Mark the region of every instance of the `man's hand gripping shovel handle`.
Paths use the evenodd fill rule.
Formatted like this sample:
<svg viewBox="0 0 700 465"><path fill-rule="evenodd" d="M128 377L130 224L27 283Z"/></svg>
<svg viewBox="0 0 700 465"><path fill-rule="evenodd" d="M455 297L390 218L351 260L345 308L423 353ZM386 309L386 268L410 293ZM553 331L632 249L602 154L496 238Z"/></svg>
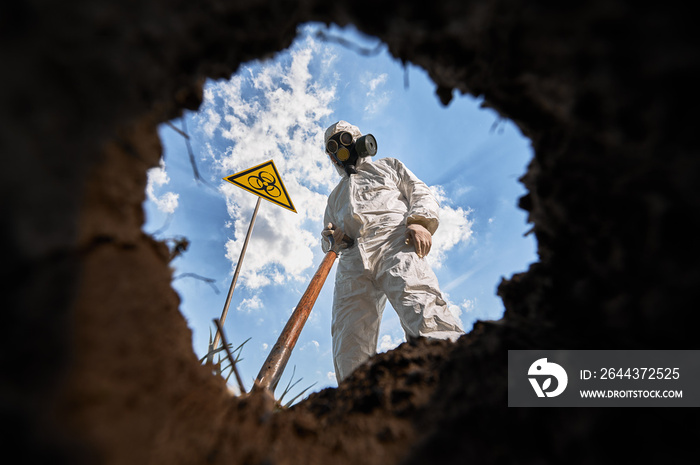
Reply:
<svg viewBox="0 0 700 465"><path fill-rule="evenodd" d="M341 243L336 246L335 241L332 235L328 236L331 246L330 251L336 252L336 256L342 248L348 248L354 246L354 240L345 234ZM347 247L342 247L345 245Z"/></svg>

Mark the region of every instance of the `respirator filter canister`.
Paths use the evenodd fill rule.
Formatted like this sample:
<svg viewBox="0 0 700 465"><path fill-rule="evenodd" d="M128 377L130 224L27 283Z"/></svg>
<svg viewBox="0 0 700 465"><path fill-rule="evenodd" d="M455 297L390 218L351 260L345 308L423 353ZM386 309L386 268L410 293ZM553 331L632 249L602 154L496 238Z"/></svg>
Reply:
<svg viewBox="0 0 700 465"><path fill-rule="evenodd" d="M374 156L377 152L377 145L376 140L373 135L369 134L360 137L353 143L353 138L351 133L344 131L333 135L328 141L326 145L326 149L328 153L334 156L338 162L343 164L352 158Z"/></svg>

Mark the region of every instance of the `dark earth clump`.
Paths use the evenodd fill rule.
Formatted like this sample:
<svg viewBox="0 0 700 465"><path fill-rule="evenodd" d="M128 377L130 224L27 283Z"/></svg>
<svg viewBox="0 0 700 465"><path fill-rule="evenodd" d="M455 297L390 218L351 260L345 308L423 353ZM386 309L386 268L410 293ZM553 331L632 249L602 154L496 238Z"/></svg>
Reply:
<svg viewBox="0 0 700 465"><path fill-rule="evenodd" d="M1 8L0 146L4 162L2 174L4 325L0 406L4 455L30 463L406 464L519 463L689 463L698 423L695 409L507 409L507 351L515 349L697 349L700 272L696 223L700 213L700 165L696 137L697 84L700 80L697 20L683 5L672 2L473 0L364 2L171 0L40 2L5 2ZM198 364L171 282L167 247L140 232L147 169L157 164L161 152L156 126L200 105L203 79L229 77L244 61L268 56L291 45L298 25L310 21L349 23L385 42L394 57L424 67L437 85L437 96L447 105L455 91L484 96L486 104L513 121L532 141L536 154L522 180L530 192L518 201L529 214L538 243L539 263L499 284L507 312L501 321L480 323L456 343L411 341L372 360L336 389L321 391L288 411L276 412L273 400L264 394L232 399L222 381Z"/></svg>

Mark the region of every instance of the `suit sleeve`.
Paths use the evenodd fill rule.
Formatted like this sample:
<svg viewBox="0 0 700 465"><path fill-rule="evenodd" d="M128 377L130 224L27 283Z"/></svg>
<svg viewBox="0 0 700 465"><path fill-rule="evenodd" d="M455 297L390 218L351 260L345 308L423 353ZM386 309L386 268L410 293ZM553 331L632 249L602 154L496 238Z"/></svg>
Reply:
<svg viewBox="0 0 700 465"><path fill-rule="evenodd" d="M395 168L398 179L397 185L399 189L408 201L408 213L406 221L406 226L413 224L419 224L423 226L433 235L439 226L439 205L435 197L429 187L419 179L407 168L399 160L394 160Z"/></svg>

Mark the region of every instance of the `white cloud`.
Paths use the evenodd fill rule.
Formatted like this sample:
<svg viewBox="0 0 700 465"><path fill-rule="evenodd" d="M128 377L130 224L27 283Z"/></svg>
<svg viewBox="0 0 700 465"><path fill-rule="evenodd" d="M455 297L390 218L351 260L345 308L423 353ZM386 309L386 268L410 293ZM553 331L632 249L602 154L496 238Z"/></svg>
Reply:
<svg viewBox="0 0 700 465"><path fill-rule="evenodd" d="M256 310L260 310L263 306L261 299L257 296L250 297L252 298L243 299L237 308L238 311L244 311L250 313Z"/></svg>
<svg viewBox="0 0 700 465"><path fill-rule="evenodd" d="M147 173L148 180L146 190L147 196L156 206L159 210L165 213L170 214L174 213L178 206L179 195L172 192L166 192L158 196L155 194L156 189L169 183L170 179L167 174L164 160L161 159L159 166L149 169Z"/></svg>
<svg viewBox="0 0 700 465"><path fill-rule="evenodd" d="M368 97L370 93L376 91L376 90L378 86L386 83L387 81L388 75L385 73L382 74L369 80L367 84L369 88Z"/></svg>
<svg viewBox="0 0 700 465"><path fill-rule="evenodd" d="M337 382L336 375L334 372L327 372L327 376L326 374L328 380L335 381Z"/></svg>
<svg viewBox="0 0 700 465"><path fill-rule="evenodd" d="M465 299L459 307L463 308L468 319L473 320L481 320L485 321L492 320L500 318L500 316L490 314L488 310L484 308L479 306L478 300L476 297L472 299Z"/></svg>
<svg viewBox="0 0 700 465"><path fill-rule="evenodd" d="M472 226L473 220L468 219L473 210L460 207L454 208L450 206L450 202L446 195L442 186L437 185L430 187L434 194L440 205L439 215L440 217L440 225L433 238L433 242L430 253L427 258L431 264L435 269L439 269L447 255L447 252L459 243L465 243L469 242L473 234Z"/></svg>
<svg viewBox="0 0 700 465"><path fill-rule="evenodd" d="M335 80L322 72L318 78L313 78L310 68L330 59L327 50L309 36L273 62L254 63L227 81L209 84L205 94L206 98L198 120L199 128L210 137L216 130L231 144L221 153L208 146L208 152L222 177L244 170L272 159L298 213L294 213L265 201L261 203L239 280L244 286L254 289L273 284L307 280L306 272L313 266L314 251L320 248L320 232L327 196L337 181L337 175L323 153L323 120L333 112L330 106L335 97ZM226 243L226 256L234 265L238 260L257 197L225 182L222 190L226 197L227 210L234 227L234 237Z"/></svg>
<svg viewBox="0 0 700 465"><path fill-rule="evenodd" d="M381 352L385 352L393 349L405 341L405 337L393 338L390 334L382 335L379 341L377 351L381 353Z"/></svg>
<svg viewBox="0 0 700 465"><path fill-rule="evenodd" d="M458 322L460 327L464 326L461 320L462 310L460 306L456 305L449 305L449 309L452 314Z"/></svg>
<svg viewBox="0 0 700 465"><path fill-rule="evenodd" d="M202 129L209 138L213 137L215 130L218 128L221 121L221 116L211 108L207 108L205 111L206 116L205 123L202 127ZM213 98L212 94L211 89L207 89L205 93L205 99Z"/></svg>
<svg viewBox="0 0 700 465"><path fill-rule="evenodd" d="M448 309L457 321L460 327L464 329L464 325L461 319L463 312L463 307L452 302L448 293L443 290L442 293L443 297L447 304Z"/></svg>
<svg viewBox="0 0 700 465"><path fill-rule="evenodd" d="M312 340L308 342L298 350L303 351L308 348L314 348L315 350L319 350L320 346L320 344L319 342L315 340Z"/></svg>
<svg viewBox="0 0 700 465"><path fill-rule="evenodd" d="M263 343L262 346L262 350L265 351L268 349L269 345L267 343Z"/></svg>
<svg viewBox="0 0 700 465"><path fill-rule="evenodd" d="M461 305L465 312L470 313L471 313L475 310L477 302L476 298L472 299L465 299Z"/></svg>
<svg viewBox="0 0 700 465"><path fill-rule="evenodd" d="M391 100L391 96L390 92L382 90L381 89L388 79L388 75L384 73L377 76L373 76L366 72L360 79L361 83L367 87L366 98L366 103L364 109L366 115L371 116L381 112Z"/></svg>
<svg viewBox="0 0 700 465"><path fill-rule="evenodd" d="M458 187L454 190L453 196L455 199L459 199L461 197L474 190L474 186L467 185L463 185Z"/></svg>

